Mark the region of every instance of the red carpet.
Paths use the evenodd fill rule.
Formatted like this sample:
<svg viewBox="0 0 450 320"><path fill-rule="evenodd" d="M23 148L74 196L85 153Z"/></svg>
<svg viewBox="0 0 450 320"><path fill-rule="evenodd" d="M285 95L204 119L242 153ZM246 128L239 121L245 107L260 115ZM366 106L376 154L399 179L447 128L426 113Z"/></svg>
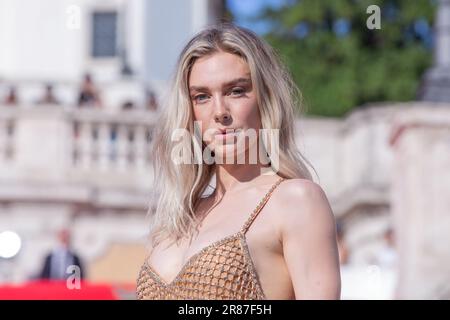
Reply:
<svg viewBox="0 0 450 320"><path fill-rule="evenodd" d="M110 284L95 284L86 282L82 282L79 289L68 289L65 281L34 281L18 285L0 285L0 300L117 300L118 298Z"/></svg>

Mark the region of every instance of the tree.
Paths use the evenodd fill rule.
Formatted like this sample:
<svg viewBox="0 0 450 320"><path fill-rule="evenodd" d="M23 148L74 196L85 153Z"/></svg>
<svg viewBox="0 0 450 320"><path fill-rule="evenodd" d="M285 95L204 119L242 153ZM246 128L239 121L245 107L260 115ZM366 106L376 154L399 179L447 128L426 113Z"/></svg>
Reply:
<svg viewBox="0 0 450 320"><path fill-rule="evenodd" d="M293 1L286 0L285 5L277 9L267 8L259 18L267 20L271 25L271 31L264 36L277 50L291 71L295 81L302 91L308 114L328 116L341 116L353 108L370 102L387 101L407 101L415 98L421 76L431 62L431 30L436 6L432 0L301 0ZM369 29L365 23L372 14L365 12L370 5L377 5L381 10L381 29Z"/></svg>

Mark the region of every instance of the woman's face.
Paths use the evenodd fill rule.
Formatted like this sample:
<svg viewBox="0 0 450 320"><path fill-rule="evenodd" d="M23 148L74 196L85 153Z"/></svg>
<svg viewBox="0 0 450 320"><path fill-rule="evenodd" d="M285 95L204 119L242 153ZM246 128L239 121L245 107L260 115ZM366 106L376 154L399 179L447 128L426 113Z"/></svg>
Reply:
<svg viewBox="0 0 450 320"><path fill-rule="evenodd" d="M261 123L255 91L252 85L249 68L246 62L239 56L221 51L198 59L193 65L188 82L194 116L194 120L200 123L204 143L214 150L216 156L240 153L248 149L249 145L241 145L242 140L237 138L237 134L232 132L237 129L247 133L249 129L254 129L257 138Z"/></svg>

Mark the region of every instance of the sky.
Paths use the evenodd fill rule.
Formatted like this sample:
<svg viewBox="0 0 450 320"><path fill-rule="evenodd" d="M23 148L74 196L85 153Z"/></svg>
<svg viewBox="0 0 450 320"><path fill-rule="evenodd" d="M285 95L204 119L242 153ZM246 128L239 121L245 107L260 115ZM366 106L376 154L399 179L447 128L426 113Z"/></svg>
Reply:
<svg viewBox="0 0 450 320"><path fill-rule="evenodd" d="M266 7L278 8L289 0L227 0L227 5L229 9L233 14L236 18L235 23L242 26L250 29L259 34L264 34L268 32L270 28L270 24L265 21L252 21L252 18L257 16Z"/></svg>

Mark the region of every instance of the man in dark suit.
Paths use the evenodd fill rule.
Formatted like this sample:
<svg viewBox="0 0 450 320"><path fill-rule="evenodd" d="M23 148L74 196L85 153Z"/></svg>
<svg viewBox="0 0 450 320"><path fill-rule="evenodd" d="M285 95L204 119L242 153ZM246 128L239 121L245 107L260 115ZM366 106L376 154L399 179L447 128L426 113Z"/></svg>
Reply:
<svg viewBox="0 0 450 320"><path fill-rule="evenodd" d="M81 260L70 248L70 234L68 230L64 229L59 232L58 237L60 243L58 247L54 249L51 253L46 256L45 260L44 265L40 274L40 278L44 279L61 280L66 280L69 276L73 275L74 270L79 270L80 280L84 278L84 274ZM75 268L68 268L71 266L75 266ZM80 269L76 269L77 266Z"/></svg>

